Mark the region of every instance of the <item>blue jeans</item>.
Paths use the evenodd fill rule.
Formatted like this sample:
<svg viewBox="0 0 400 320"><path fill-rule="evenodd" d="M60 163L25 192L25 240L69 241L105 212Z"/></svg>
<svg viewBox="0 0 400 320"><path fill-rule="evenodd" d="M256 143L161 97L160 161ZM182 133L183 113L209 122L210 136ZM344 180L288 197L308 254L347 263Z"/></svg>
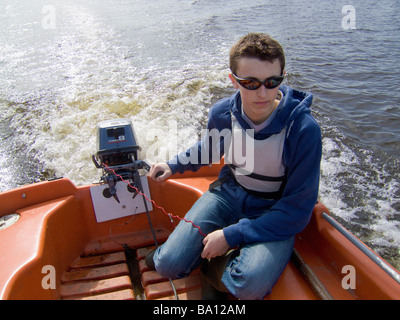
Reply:
<svg viewBox="0 0 400 320"><path fill-rule="evenodd" d="M239 247L237 254L232 254L226 265L221 280L229 291L238 299L262 299L269 293L283 271L289 260L293 250L294 242L294 235L288 239L281 241L244 244ZM239 187L231 183L227 183L203 194L184 217L200 227L203 233L208 234L214 231L238 222L242 218L253 218L268 212L262 204L259 209L243 210L248 194ZM200 255L204 247L202 243L204 237L189 223L181 221L164 244L157 249L154 255L154 261L156 269L163 277L174 279L185 277L200 265L203 260Z"/></svg>

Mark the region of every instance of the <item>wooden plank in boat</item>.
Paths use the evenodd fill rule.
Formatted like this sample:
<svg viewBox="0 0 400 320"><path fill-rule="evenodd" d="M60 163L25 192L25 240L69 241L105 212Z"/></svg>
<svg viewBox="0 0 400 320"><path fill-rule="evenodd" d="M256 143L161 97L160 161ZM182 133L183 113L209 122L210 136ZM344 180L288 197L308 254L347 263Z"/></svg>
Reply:
<svg viewBox="0 0 400 320"><path fill-rule="evenodd" d="M145 259L146 255L151 251L155 249L155 246L150 246L152 247L148 247L140 248L136 251L137 259L140 260Z"/></svg>
<svg viewBox="0 0 400 320"><path fill-rule="evenodd" d="M200 287L189 291L178 294L179 301L180 300L201 300L202 298L202 288ZM171 295L157 299L155 300L176 300L176 298L174 294Z"/></svg>
<svg viewBox="0 0 400 320"><path fill-rule="evenodd" d="M126 289L120 291L97 295L78 298L72 298L68 300L134 300L134 294L132 290L130 289Z"/></svg>
<svg viewBox="0 0 400 320"><path fill-rule="evenodd" d="M126 262L126 258L124 252L117 252L113 253L93 256L83 257L81 258L73 264L71 266L72 269L76 269L90 267L103 266L120 263L125 262Z"/></svg>
<svg viewBox="0 0 400 320"><path fill-rule="evenodd" d="M173 295L173 291L170 281L152 284L145 287L145 295L148 300L158 299L163 297L167 297ZM199 275L194 275L182 279L174 280L173 281L176 290L178 294L192 290L201 287L201 281Z"/></svg>
<svg viewBox="0 0 400 320"><path fill-rule="evenodd" d="M126 263L120 263L122 264L117 264L103 267L99 267L82 269L74 269L68 272L64 273L61 280L64 282L74 281L89 280L102 279L115 277L129 274L129 270Z"/></svg>
<svg viewBox="0 0 400 320"><path fill-rule="evenodd" d="M156 283L168 281L169 280L165 278L160 275L157 271L153 270L149 271L147 271L142 274L142 283L145 287L148 285Z"/></svg>
<svg viewBox="0 0 400 320"><path fill-rule="evenodd" d="M61 285L60 294L63 299L72 297L83 296L87 296L97 294L103 294L111 292L119 291L127 289L132 289L132 285L129 276L121 276L119 277L105 279L85 281L73 282L66 283Z"/></svg>
<svg viewBox="0 0 400 320"><path fill-rule="evenodd" d="M142 273L142 283L145 288L148 285L161 282L170 281L164 277L161 276L158 272L154 270L149 270L151 271L146 271ZM200 274L200 268L196 268L189 276L189 277L196 276Z"/></svg>
<svg viewBox="0 0 400 320"><path fill-rule="evenodd" d="M151 270L147 265L145 261L145 258L148 253L156 248L155 246L153 246L149 247L139 248L136 252L137 259L139 262L139 267L140 273L142 273L143 275L144 272L151 271Z"/></svg>
<svg viewBox="0 0 400 320"><path fill-rule="evenodd" d="M139 263L139 267L140 273L143 273L147 271L151 271L151 270L147 265L145 261L146 260L140 260Z"/></svg>

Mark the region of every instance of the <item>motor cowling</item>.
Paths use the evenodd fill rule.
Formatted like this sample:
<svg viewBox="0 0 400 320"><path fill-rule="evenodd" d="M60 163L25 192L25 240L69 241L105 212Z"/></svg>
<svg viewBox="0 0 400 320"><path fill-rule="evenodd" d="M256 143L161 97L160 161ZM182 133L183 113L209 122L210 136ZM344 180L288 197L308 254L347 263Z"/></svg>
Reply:
<svg viewBox="0 0 400 320"><path fill-rule="evenodd" d="M144 161L139 159L139 151L141 150L135 133L132 121L129 119L117 119L113 120L107 120L99 123L97 127L97 148L96 153L91 157L96 167L103 169L102 181L108 183L110 187L110 193L118 201L115 191L115 186L116 182L122 179L131 182L135 183L139 176L138 169L144 169L149 170L150 166Z"/></svg>
<svg viewBox="0 0 400 320"><path fill-rule="evenodd" d="M99 123L97 127L97 148L96 155L102 164L106 164L109 166L115 166L127 164L131 162L130 155L133 155L135 160L138 160L138 152L140 150L131 119L118 119L116 120L108 120Z"/></svg>

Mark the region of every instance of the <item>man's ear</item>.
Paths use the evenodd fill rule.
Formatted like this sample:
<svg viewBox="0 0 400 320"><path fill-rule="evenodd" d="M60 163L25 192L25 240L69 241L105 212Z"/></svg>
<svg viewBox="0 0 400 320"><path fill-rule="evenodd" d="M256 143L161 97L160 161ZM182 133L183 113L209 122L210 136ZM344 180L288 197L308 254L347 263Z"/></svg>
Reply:
<svg viewBox="0 0 400 320"><path fill-rule="evenodd" d="M235 89L239 89L239 85L236 80L233 76L231 72L229 75L229 77Z"/></svg>

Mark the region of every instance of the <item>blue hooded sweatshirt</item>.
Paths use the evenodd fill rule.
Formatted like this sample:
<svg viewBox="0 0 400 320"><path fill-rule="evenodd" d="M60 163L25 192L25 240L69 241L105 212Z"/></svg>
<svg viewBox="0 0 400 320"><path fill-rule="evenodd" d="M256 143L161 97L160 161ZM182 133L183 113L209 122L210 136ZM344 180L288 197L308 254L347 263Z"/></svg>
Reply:
<svg viewBox="0 0 400 320"><path fill-rule="evenodd" d="M266 139L272 135L280 133L286 127L286 136L283 151L283 164L285 168L286 179L281 199L270 200L259 198L242 190L244 196L234 198L243 202L242 207L244 211L258 210L262 209L263 214L252 218L242 218L235 224L225 227L223 231L228 244L232 247L248 243L285 240L303 230L308 223L318 195L322 147L320 127L310 113L310 108L312 101L312 94L298 91L283 85L279 88L283 95L273 119L265 128L255 133L254 139ZM249 125L242 117L240 91L230 97L220 100L210 109L207 130L213 130L232 129L232 113L243 129L251 129ZM206 163L188 163L179 159L190 159L190 152L198 152L197 159L204 159L204 155L200 155L202 151L211 149L203 147L207 139L202 139L196 145L167 162L173 173L178 172L182 173L187 170L196 171ZM220 179L231 174L229 166L224 166L219 175ZM236 189L232 193L237 191L237 186L232 182L224 183L223 187L229 192L229 188ZM219 145L220 158L224 153L222 140ZM207 156L211 159L211 151Z"/></svg>

